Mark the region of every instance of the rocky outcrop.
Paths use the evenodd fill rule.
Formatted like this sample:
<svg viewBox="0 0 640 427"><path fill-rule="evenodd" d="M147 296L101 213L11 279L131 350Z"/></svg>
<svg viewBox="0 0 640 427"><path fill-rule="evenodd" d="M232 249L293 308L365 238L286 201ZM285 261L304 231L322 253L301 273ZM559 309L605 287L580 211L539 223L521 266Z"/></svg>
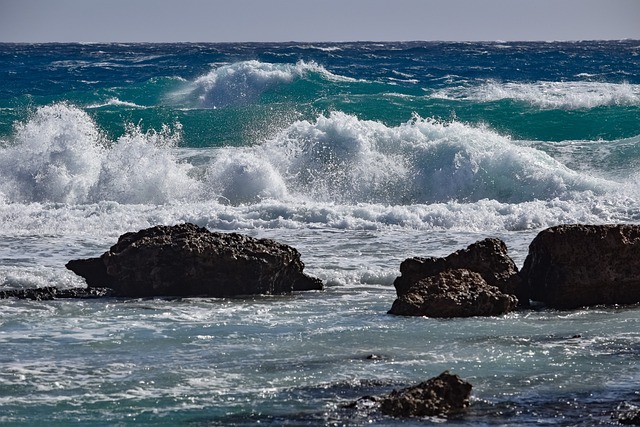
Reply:
<svg viewBox="0 0 640 427"><path fill-rule="evenodd" d="M397 391L395 390L383 398L380 404L380 411L386 415L397 417L404 417L446 416L463 410L469 406L469 400L472 388L471 384L463 380L458 376L445 371L437 377L428 380L415 386Z"/></svg>
<svg viewBox="0 0 640 427"><path fill-rule="evenodd" d="M75 298L86 299L113 296L113 291L105 288L75 288L59 289L56 287L44 287L40 288L14 289L0 291L0 299L16 298L19 299L27 299L37 301L41 301L65 298Z"/></svg>
<svg viewBox="0 0 640 427"><path fill-rule="evenodd" d="M296 290L322 290L322 282L303 273L304 266L296 249L269 239L258 239L235 233L216 233L192 224L181 224L174 226L158 226L136 232L122 235L111 249L98 258L71 261L65 266L86 279L88 287L106 287L112 289L116 295L130 297L169 296L194 296L227 297L260 294L286 294Z"/></svg>
<svg viewBox="0 0 640 427"><path fill-rule="evenodd" d="M503 293L516 296L521 305L528 305L528 299L516 266L512 259L508 256L506 244L501 240L494 238L488 238L472 244L468 248L457 251L443 258L429 257L425 258L417 257L408 259L402 262L400 268L401 274L394 283L398 297L408 292L410 288L420 280L431 277L450 269L465 269L480 274L488 285L497 287Z"/></svg>
<svg viewBox="0 0 640 427"><path fill-rule="evenodd" d="M450 269L420 280L401 296L395 300L388 314L411 316L422 316L446 318L457 317L486 316L494 316L503 314L514 310L517 305L517 299L513 296L502 293L497 287L489 285L479 273L463 269Z"/></svg>
<svg viewBox="0 0 640 427"><path fill-rule="evenodd" d="M640 225L580 225L576 224L552 227L540 232L530 245L528 254L521 272L521 276L533 299L554 308L567 309L603 304L631 304L640 302Z"/></svg>

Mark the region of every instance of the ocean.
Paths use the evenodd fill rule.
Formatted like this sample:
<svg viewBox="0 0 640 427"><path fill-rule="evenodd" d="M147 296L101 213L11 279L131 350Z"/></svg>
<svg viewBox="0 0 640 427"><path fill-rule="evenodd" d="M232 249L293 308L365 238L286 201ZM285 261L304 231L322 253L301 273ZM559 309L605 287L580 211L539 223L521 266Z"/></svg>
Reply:
<svg viewBox="0 0 640 427"><path fill-rule="evenodd" d="M299 249L308 273L324 280L325 291L236 299L188 299L0 300L0 424L7 425L325 426L421 425L446 422L441 419L395 420L377 412L345 408L352 400L416 384L448 370L473 384L471 407L465 414L445 420L449 426L574 426L617 425L616 412L640 405L640 320L638 307L595 307L560 312L537 306L499 317L456 319L406 318L386 314L396 297L393 282L404 259L414 256L445 256L487 236L504 239L515 262L521 268L531 240L545 227L569 223L640 223L640 41L448 43L442 42L372 43L86 44L0 44L0 289L85 286L83 280L63 267L71 259L100 256L124 233L158 225L191 222L212 230L271 238Z"/></svg>

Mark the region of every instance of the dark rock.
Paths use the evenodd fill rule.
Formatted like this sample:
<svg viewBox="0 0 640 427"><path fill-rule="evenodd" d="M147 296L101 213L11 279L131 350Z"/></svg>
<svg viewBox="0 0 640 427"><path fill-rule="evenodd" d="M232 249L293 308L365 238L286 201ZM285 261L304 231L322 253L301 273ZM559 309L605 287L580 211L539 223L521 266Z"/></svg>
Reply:
<svg viewBox="0 0 640 427"><path fill-rule="evenodd" d="M167 296L194 296L227 297L260 294L286 294L296 290L322 290L322 282L303 273L304 266L296 249L269 239L258 239L235 233L216 233L192 224L183 224L174 226L158 226L136 232L123 234L111 249L98 258L71 261L65 266L85 278L89 287L109 287L118 295L132 297Z"/></svg>
<svg viewBox="0 0 640 427"><path fill-rule="evenodd" d="M28 299L37 301L52 300L58 298L78 298L83 299L104 297L113 296L113 291L105 288L81 288L59 289L55 287L45 287L41 288L37 288L8 290L0 291L0 299L14 298L21 299Z"/></svg>
<svg viewBox="0 0 640 427"><path fill-rule="evenodd" d="M489 285L480 274L463 269L443 271L433 276L420 280L405 293L395 300L388 313L397 315L439 317L447 318L454 317L489 316L501 315L515 309L517 304L516 297L504 294L496 287Z"/></svg>
<svg viewBox="0 0 640 427"><path fill-rule="evenodd" d="M624 402L620 404L612 416L612 418L617 419L620 424L625 425L640 425L640 407Z"/></svg>
<svg viewBox="0 0 640 427"><path fill-rule="evenodd" d="M567 309L603 304L632 304L640 302L640 225L579 225L575 224L552 227L540 232L530 245L528 254L520 274L533 299L554 308Z"/></svg>
<svg viewBox="0 0 640 427"><path fill-rule="evenodd" d="M395 417L411 417L444 416L460 412L469 406L469 399L472 388L471 384L463 380L458 376L445 371L437 377L428 380L415 386L397 391L395 390L383 398L380 405L381 413Z"/></svg>
<svg viewBox="0 0 640 427"><path fill-rule="evenodd" d="M517 267L513 261L508 255L506 244L498 238L488 238L471 244L467 249L457 251L444 258L429 257L425 258L419 257L406 259L400 266L401 276L396 279L394 283L398 297L402 296L417 282L425 278L433 276L450 269L464 269L479 273L488 284L496 287L503 293L517 296L520 305L528 305L529 299L518 273Z"/></svg>

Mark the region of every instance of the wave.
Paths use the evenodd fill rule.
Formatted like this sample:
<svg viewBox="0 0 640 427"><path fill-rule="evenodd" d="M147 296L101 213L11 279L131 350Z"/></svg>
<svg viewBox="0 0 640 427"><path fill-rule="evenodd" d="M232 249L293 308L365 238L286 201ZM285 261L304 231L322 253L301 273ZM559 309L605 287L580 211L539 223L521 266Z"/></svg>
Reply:
<svg viewBox="0 0 640 427"><path fill-rule="evenodd" d="M179 90L173 92L169 97L174 103L185 104L202 108L219 108L243 106L253 103L266 91L280 85L287 84L314 73L329 81L352 81L352 79L334 74L314 62L308 62L300 61L295 64L275 64L251 60L221 66L187 84Z"/></svg>
<svg viewBox="0 0 640 427"><path fill-rule="evenodd" d="M271 193L284 194L279 188L287 188L287 194L319 200L346 204L363 203L377 203L400 205L444 202L454 200L468 202L489 199L512 203L541 199L566 198L573 192L592 191L600 194L610 188L612 183L572 171L542 151L519 145L487 128L470 126L459 122L444 123L418 117L397 127L389 127L379 122L363 120L335 111L328 116L319 116L315 122L298 121L262 145L241 151L222 149L224 161L216 161L211 166L212 182L223 183L222 177L236 176L231 185L237 185L237 189L225 187L216 190L230 195L239 194L239 188L254 188L253 201L270 195L267 191L245 183L241 178L257 181L251 171L268 170L270 174L259 172L258 176L274 176L278 178L268 189ZM247 193L242 193L244 198L236 200L229 197L233 204L247 201Z"/></svg>
<svg viewBox="0 0 640 427"><path fill-rule="evenodd" d="M141 109L150 108L140 105L133 102L123 101L115 97L110 97L107 101L93 104L86 106L87 109L98 109L108 107L125 107L132 108Z"/></svg>
<svg viewBox="0 0 640 427"><path fill-rule="evenodd" d="M159 131L142 132L138 127L129 126L126 133L115 141L109 141L90 116L79 108L63 103L58 103L38 108L26 122L17 124L13 140L0 150L0 192L7 200L27 203L32 202L87 203L103 200L113 200L125 203L164 203L187 197L199 183L188 176L190 165L177 162L171 149L180 137L179 126L175 129L165 126Z"/></svg>
<svg viewBox="0 0 640 427"><path fill-rule="evenodd" d="M315 121L299 120L261 144L242 147L177 149L183 133L179 124L145 132L130 124L123 136L111 141L86 112L65 102L38 108L27 121L16 125L14 137L0 148L0 201L3 224L15 221L16 203L35 213L33 218L22 218L33 227L33 221L56 227L78 214L89 228L100 227L106 215L140 215L140 221L157 222L190 221L220 229L263 227L295 228L312 223L335 228L371 229L381 225L420 228L485 228L522 229L573 220L594 222L633 217L635 209L627 187L637 187L633 182L614 182L571 170L541 150L520 144L487 128L455 122L443 123L418 117L394 127L339 112L317 117ZM41 207L52 203L62 205L55 209ZM128 217L122 224L137 222Z"/></svg>
<svg viewBox="0 0 640 427"><path fill-rule="evenodd" d="M459 87L443 89L438 91L431 95L434 98L454 100L468 100L476 102L493 102L507 99L525 102L542 109L558 109L569 110L588 109L606 106L640 106L640 85L624 83L578 82L555 82L513 83L488 82L474 87Z"/></svg>

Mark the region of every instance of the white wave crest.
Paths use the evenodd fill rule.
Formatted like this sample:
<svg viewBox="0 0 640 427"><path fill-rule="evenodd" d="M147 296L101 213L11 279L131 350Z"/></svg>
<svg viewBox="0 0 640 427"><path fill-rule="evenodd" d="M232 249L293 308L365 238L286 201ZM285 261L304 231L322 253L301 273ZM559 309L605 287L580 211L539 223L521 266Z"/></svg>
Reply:
<svg viewBox="0 0 640 427"><path fill-rule="evenodd" d="M14 138L7 147L0 149L0 191L7 200L23 202L83 203L107 200L125 203L165 203L186 197L198 183L187 175L192 166L177 161L169 148L180 138L179 125L176 130L166 126L160 131L142 132L138 127L130 126L126 133L115 142L108 141L90 116L79 108L63 103L58 103L38 108L26 122L17 125Z"/></svg>
<svg viewBox="0 0 640 427"><path fill-rule="evenodd" d="M544 152L514 141L489 129L457 122L443 123L417 117L396 127L338 112L309 121L297 121L267 141L255 146L196 149L174 148L181 137L179 126L144 132L132 125L115 141L108 140L88 114L68 104L55 104L37 109L29 120L16 126L14 139L0 151L0 222L30 229L38 226L61 231L70 220L84 222L86 229L108 227L114 214L122 224L191 221L222 229L254 228L295 228L311 224L333 228L370 229L383 225L423 229L527 229L557 222L587 220L591 222L637 218L630 187L637 187L637 181L614 182L592 177L587 171L575 172ZM40 205L52 202L68 206L52 210L44 206L24 208L24 204ZM20 208L31 213L20 216Z"/></svg>
<svg viewBox="0 0 640 427"><path fill-rule="evenodd" d="M291 83L310 74L317 74L328 80L335 81L352 81L352 79L334 74L314 62L308 62L300 61L295 64L283 63L284 64L266 63L255 60L250 60L221 66L187 84L180 90L170 95L172 102L189 104L193 107L204 108L220 108L242 106L255 102L264 92L277 86Z"/></svg>
<svg viewBox="0 0 640 427"><path fill-rule="evenodd" d="M268 165L270 178L261 183L271 182L278 187L286 186L287 192L271 188L271 193L344 204L379 203L395 205L442 202L453 200L470 202L486 199L492 199L504 202L518 202L569 196L572 192L583 191L604 192L610 183L571 170L541 151L513 143L510 139L485 128L466 125L458 122L442 123L417 117L397 127L389 127L379 122L361 120L354 116L336 112L326 116L319 116L315 122L297 121L274 138L259 146L244 150L224 149L226 164L253 162Z"/></svg>
<svg viewBox="0 0 640 427"><path fill-rule="evenodd" d="M640 105L640 85L624 83L578 82L548 82L524 83L507 83L490 82L476 87L464 87L445 89L434 93L431 97L447 99L468 100L479 102L489 102L510 99L525 102L542 109L562 109L566 110L587 109L605 106L619 106Z"/></svg>

